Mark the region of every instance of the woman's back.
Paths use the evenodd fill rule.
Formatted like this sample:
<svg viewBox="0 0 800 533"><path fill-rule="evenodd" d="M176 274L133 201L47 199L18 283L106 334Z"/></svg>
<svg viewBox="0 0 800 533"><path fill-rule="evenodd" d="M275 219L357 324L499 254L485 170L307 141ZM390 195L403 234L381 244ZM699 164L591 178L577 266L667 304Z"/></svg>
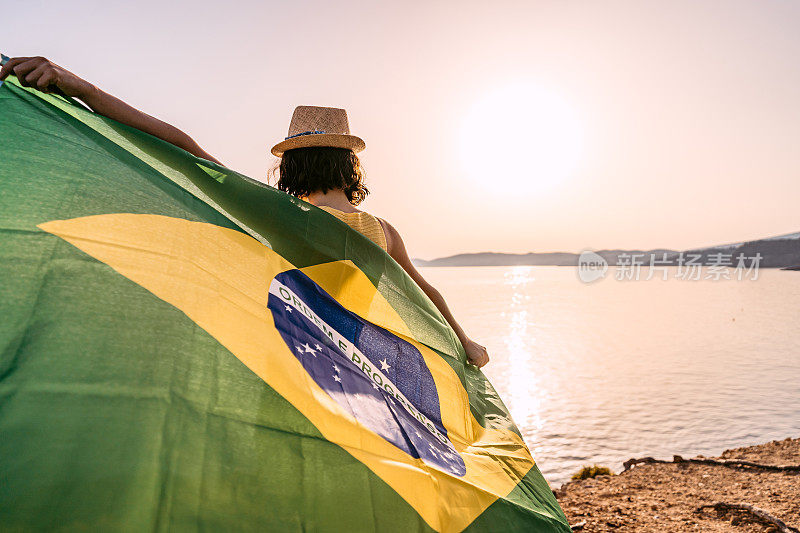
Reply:
<svg viewBox="0 0 800 533"><path fill-rule="evenodd" d="M361 211L351 212L345 212L335 208L323 205L316 206L324 210L337 218L355 230L361 233L377 244L386 251L388 251L387 240L382 224L378 218L366 212Z"/></svg>

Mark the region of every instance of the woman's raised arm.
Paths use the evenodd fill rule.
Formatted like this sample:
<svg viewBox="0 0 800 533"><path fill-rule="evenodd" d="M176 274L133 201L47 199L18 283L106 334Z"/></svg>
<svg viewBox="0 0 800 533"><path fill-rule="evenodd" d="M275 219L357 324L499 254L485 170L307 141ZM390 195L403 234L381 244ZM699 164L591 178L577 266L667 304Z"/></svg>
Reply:
<svg viewBox="0 0 800 533"><path fill-rule="evenodd" d="M117 98L103 91L69 71L43 57L17 57L9 60L0 70L0 82L12 73L18 78L21 85L35 88L44 92L51 92L55 87L68 96L78 98L97 113L157 137L204 159L220 164L218 160L206 152L187 134L171 125L136 109Z"/></svg>
<svg viewBox="0 0 800 533"><path fill-rule="evenodd" d="M400 235L392 225L381 219L387 239L388 252L409 275L430 299L448 322L461 342L470 363L479 367L486 365L489 361L489 356L485 347L470 339L456 320L439 291L425 280L413 264L407 253L404 243Z"/></svg>

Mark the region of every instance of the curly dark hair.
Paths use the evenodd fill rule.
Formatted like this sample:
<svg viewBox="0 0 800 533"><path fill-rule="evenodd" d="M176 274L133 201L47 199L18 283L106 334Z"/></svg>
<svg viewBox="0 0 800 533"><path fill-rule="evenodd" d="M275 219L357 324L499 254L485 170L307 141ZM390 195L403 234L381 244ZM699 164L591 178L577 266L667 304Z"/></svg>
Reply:
<svg viewBox="0 0 800 533"><path fill-rule="evenodd" d="M328 147L308 147L289 150L284 152L279 165L273 171L277 171L279 178L276 185L278 189L298 197L304 197L316 191L343 190L351 204L359 205L370 192L364 184L364 172L359 159L352 150Z"/></svg>

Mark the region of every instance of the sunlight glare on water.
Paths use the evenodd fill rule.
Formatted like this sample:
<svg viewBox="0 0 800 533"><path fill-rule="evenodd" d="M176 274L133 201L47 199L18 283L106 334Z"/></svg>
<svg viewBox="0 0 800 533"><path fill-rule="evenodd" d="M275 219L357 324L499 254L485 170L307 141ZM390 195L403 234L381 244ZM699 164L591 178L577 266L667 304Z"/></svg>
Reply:
<svg viewBox="0 0 800 533"><path fill-rule="evenodd" d="M526 426L537 433L541 429L539 389L537 375L533 367L532 344L536 341L528 327L528 315L527 306L531 296L527 292L527 286L534 281L531 267L522 266L509 269L504 275L504 284L511 289L511 300L507 310L501 313L500 318L508 323L508 332L504 339L506 352L515 354L515 359L518 363L519 372L510 372L505 378L513 403L518 406L515 415L526 421Z"/></svg>

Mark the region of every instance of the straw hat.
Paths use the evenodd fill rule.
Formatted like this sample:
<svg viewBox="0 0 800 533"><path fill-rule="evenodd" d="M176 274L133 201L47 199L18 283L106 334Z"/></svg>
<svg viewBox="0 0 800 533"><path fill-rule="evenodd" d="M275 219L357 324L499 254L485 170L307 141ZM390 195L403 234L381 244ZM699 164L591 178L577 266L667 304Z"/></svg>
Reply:
<svg viewBox="0 0 800 533"><path fill-rule="evenodd" d="M355 152L359 152L365 149L365 142L360 138L350 134L349 125L346 110L335 108L311 106L298 106L294 111L286 139L274 146L271 151L273 155L280 157L287 150L306 147L329 147L350 149Z"/></svg>

